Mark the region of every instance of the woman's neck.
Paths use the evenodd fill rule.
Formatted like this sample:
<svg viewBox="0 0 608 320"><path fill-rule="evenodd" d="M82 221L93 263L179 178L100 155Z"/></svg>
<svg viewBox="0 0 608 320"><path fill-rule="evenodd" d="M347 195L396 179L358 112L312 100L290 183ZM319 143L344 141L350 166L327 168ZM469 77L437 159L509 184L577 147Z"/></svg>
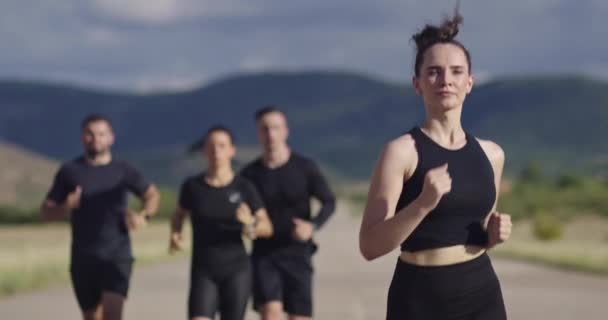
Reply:
<svg viewBox="0 0 608 320"><path fill-rule="evenodd" d="M461 120L461 108L456 109L452 109L437 115L428 115L421 128L422 131L432 139L441 145L448 148L461 147L466 143L466 135L462 127Z"/></svg>
<svg viewBox="0 0 608 320"><path fill-rule="evenodd" d="M205 175L205 179L208 184L212 186L217 187L225 186L231 183L234 178L234 173L232 169L228 164L224 166L218 166L216 167L210 166L207 171Z"/></svg>

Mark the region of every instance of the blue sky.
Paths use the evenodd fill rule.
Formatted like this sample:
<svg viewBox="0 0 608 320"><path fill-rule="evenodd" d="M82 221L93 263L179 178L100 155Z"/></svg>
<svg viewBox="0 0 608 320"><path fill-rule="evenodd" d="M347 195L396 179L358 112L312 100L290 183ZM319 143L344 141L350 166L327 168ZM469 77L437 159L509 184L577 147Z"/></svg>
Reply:
<svg viewBox="0 0 608 320"><path fill-rule="evenodd" d="M140 91L190 89L231 74L269 70L305 70L336 69L360 72L393 81L407 82L411 76L413 60L413 43L409 40L412 34L426 23L439 22L444 15L451 12L455 1L436 0L132 0L1 0L0 5L0 78L15 78L59 81L103 88ZM560 73L583 73L608 79L608 27L604 21L608 13L608 0L512 0L508 1L462 0L461 11L465 19L460 38L473 54L473 72L482 80L509 75Z"/></svg>

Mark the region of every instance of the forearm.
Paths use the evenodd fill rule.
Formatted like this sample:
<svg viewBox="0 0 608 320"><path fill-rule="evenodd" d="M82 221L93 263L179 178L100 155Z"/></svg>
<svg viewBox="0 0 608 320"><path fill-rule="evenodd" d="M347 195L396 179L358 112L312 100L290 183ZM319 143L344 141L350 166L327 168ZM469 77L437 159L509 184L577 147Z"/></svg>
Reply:
<svg viewBox="0 0 608 320"><path fill-rule="evenodd" d="M154 216L157 212L159 207L160 197L159 193L154 185L151 185L142 198L142 206L141 210L143 211L145 215L150 216Z"/></svg>
<svg viewBox="0 0 608 320"><path fill-rule="evenodd" d="M406 240L431 210L420 205L416 200L409 205L402 209L390 218L379 222L361 230L360 237L360 249L364 257L369 260L372 260L388 253L393 250Z"/></svg>
<svg viewBox="0 0 608 320"><path fill-rule="evenodd" d="M175 212L172 216L170 225L171 233L176 233L181 234L183 227L184 216L178 212Z"/></svg>
<svg viewBox="0 0 608 320"><path fill-rule="evenodd" d="M41 208L41 215L44 221L54 221L66 219L70 215L71 211L67 206L63 205L53 205L43 204Z"/></svg>
<svg viewBox="0 0 608 320"><path fill-rule="evenodd" d="M273 234L273 228L272 224L269 219L265 218L259 218L258 216L258 221L255 226L255 233L257 237L266 238L270 238Z"/></svg>
<svg viewBox="0 0 608 320"><path fill-rule="evenodd" d="M482 231L484 238L485 236L485 248L488 250L493 248L496 244L490 243L490 239L488 231L488 225L490 217L493 214L491 213L479 223L481 223L481 233Z"/></svg>
<svg viewBox="0 0 608 320"><path fill-rule="evenodd" d="M333 196L325 199L321 201L321 207L318 213L311 221L314 225L317 230L321 228L329 219L335 211L336 204Z"/></svg>
<svg viewBox="0 0 608 320"><path fill-rule="evenodd" d="M480 220L481 227L483 234L485 237L485 241L486 245L485 246L487 250L491 249L497 244L495 243L491 243L490 240L488 229L490 219L494 212L496 212L497 208L497 204L498 196L491 210L481 222Z"/></svg>

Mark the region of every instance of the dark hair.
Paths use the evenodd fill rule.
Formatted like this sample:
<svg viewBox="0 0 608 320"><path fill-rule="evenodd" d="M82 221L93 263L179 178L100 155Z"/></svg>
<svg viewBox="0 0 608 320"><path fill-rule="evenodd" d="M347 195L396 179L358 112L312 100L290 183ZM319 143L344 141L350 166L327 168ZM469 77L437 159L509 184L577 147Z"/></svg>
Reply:
<svg viewBox="0 0 608 320"><path fill-rule="evenodd" d="M213 125L207 130L203 136L189 147L188 152L195 152L201 150L204 146L207 140L211 135L212 134L216 132L221 132L226 133L229 137L231 143L234 144L235 139L233 134L231 130L225 126L223 125Z"/></svg>
<svg viewBox="0 0 608 320"><path fill-rule="evenodd" d="M467 61L469 72L471 72L471 67L472 67L470 54L463 44L456 40L455 38L459 31L459 25L463 22L463 18L459 11L459 2L458 2L454 11L453 17L446 17L439 27L427 24L421 31L413 35L412 38L415 41L417 49L415 61L415 74L418 78L420 74L420 69L423 62L425 52L434 45L439 43L456 45L464 51Z"/></svg>
<svg viewBox="0 0 608 320"><path fill-rule="evenodd" d="M282 114L284 117L285 115L285 113L277 107L273 105L269 105L259 109L255 112L255 116L254 116L256 121L259 121L261 118L270 113L274 113L274 112Z"/></svg>
<svg viewBox="0 0 608 320"><path fill-rule="evenodd" d="M88 125L94 122L98 122L101 121L105 122L109 125L108 126L112 127L111 122L106 116L99 114L90 114L85 117L81 122L81 130L85 130Z"/></svg>

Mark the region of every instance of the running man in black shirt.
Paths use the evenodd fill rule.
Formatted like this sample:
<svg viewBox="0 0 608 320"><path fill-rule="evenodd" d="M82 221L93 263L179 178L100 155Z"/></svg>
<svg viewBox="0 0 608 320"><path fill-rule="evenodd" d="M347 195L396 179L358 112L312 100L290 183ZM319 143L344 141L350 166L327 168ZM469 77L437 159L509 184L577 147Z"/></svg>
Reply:
<svg viewBox="0 0 608 320"><path fill-rule="evenodd" d="M156 213L158 207L159 195L155 186L146 181L138 171L126 162L113 159L110 149L115 140L109 119L99 115L91 115L83 120L81 127L81 139L85 152L84 156L63 164L56 175L53 184L41 209L43 217L48 220L70 219L72 237L70 273L76 297L85 319L121 319L123 306L128 291L133 259L132 255L129 231L141 228L146 225L146 219ZM137 212L127 209L127 192L132 192L143 201L143 208Z"/></svg>
<svg viewBox="0 0 608 320"><path fill-rule="evenodd" d="M263 320L283 319L283 309L288 313L290 320L311 319L313 311L313 276L312 255L317 248L312 239L314 234L329 218L335 209L335 198L316 164L311 160L291 151L287 144L288 128L285 114L277 108L267 107L256 112L257 135L263 147L263 155L243 169L242 174L256 185L267 207L268 213L274 227L274 235L268 239L259 239L255 241L252 256L254 268L254 306L260 313ZM320 211L312 218L310 204L311 197L318 199L322 205Z"/></svg>
<svg viewBox="0 0 608 320"><path fill-rule="evenodd" d="M191 278L188 311L191 320L214 320L218 310L222 320L243 320L248 299L251 294L251 268L248 255L243 244L242 234L252 239L259 237L268 237L272 235L272 226L262 202L253 184L242 177L235 175L230 163L236 152L230 130L221 126L211 127L202 140L203 151L208 163L208 170L204 173L188 178L181 186L178 206L172 218L170 241L170 251L182 250L182 239L181 232L184 218L189 215L191 220L193 245L191 267Z"/></svg>

